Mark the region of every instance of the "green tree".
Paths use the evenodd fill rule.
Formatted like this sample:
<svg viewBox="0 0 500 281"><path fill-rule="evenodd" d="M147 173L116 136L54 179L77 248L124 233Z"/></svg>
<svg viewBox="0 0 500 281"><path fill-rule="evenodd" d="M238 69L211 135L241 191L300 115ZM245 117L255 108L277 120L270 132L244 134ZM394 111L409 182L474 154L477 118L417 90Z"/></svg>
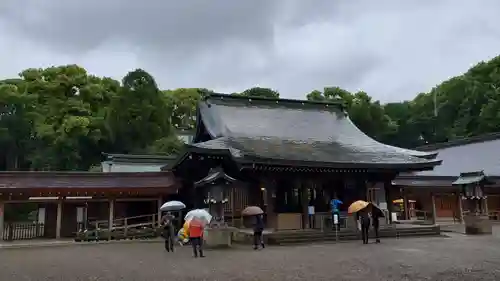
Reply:
<svg viewBox="0 0 500 281"><path fill-rule="evenodd" d="M233 95L238 95L250 97L254 97L273 98L279 98L280 96L278 92L269 88L254 87L249 89L248 89L240 93L236 93Z"/></svg>
<svg viewBox="0 0 500 281"><path fill-rule="evenodd" d="M163 94L159 89L153 77L143 70L138 69L127 74L122 81L123 86L117 95L113 98L108 109L107 122L111 136L113 152L128 153L137 153L147 151L155 141L169 136L174 133L173 129L170 122L171 118L171 108L168 107Z"/></svg>
<svg viewBox="0 0 500 281"><path fill-rule="evenodd" d="M88 75L84 69L75 65L52 67L45 69L29 69L22 72L21 77L25 82L24 92L30 96L36 96L36 103L33 121L33 130L31 134L29 158L31 169L40 170L85 170L101 157L99 149L108 142L102 139L106 137L106 129L104 125L104 113L113 92L118 89L119 84L110 79L103 79Z"/></svg>

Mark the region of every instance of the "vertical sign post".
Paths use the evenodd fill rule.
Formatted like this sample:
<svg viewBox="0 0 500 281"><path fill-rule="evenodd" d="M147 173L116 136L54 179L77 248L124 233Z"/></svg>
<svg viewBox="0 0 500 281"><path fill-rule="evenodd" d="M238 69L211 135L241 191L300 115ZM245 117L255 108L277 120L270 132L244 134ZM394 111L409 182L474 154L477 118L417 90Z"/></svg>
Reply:
<svg viewBox="0 0 500 281"><path fill-rule="evenodd" d="M339 219L338 214L334 214L333 218L334 218L335 233L336 237L336 241L338 241L338 233Z"/></svg>

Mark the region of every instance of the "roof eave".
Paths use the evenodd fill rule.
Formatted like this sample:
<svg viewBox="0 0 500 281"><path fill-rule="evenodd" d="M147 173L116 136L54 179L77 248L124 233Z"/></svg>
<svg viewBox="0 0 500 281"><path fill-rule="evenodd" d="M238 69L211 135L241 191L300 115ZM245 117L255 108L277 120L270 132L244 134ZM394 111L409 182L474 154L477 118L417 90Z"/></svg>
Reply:
<svg viewBox="0 0 500 281"><path fill-rule="evenodd" d="M353 169L375 169L394 170L398 172L432 170L436 166L441 164L442 160L438 160L419 163L356 163L334 162L325 162L303 161L282 160L255 158L250 159L248 158L237 158L236 161L242 164L259 164L264 165L295 166L324 168Z"/></svg>

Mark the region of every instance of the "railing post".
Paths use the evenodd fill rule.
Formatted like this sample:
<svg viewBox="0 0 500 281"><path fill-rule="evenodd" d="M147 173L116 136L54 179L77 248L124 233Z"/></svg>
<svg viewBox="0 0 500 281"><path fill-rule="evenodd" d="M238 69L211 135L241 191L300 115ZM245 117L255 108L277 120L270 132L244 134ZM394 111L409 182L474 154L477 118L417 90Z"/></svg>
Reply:
<svg viewBox="0 0 500 281"><path fill-rule="evenodd" d="M110 199L109 202L109 210L108 227L108 240L111 240L112 236L113 225L114 221L114 199Z"/></svg>
<svg viewBox="0 0 500 281"><path fill-rule="evenodd" d="M13 241L14 237L14 230L13 232L14 224L11 222L9 222L8 225L8 241Z"/></svg>
<svg viewBox="0 0 500 281"><path fill-rule="evenodd" d="M163 201L163 200L161 196L160 196L157 201L157 218L158 228L161 223L161 217L162 213L160 209L161 205L162 207Z"/></svg>
<svg viewBox="0 0 500 281"><path fill-rule="evenodd" d="M125 217L124 220L124 226L123 224L124 230L124 238L127 239L128 229L128 218Z"/></svg>

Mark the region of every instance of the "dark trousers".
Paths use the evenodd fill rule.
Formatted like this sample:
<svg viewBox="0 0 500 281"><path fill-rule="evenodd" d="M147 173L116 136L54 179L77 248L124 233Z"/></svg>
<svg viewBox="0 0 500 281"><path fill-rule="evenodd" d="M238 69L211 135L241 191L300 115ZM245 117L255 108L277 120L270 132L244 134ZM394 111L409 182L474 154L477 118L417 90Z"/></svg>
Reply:
<svg viewBox="0 0 500 281"><path fill-rule="evenodd" d="M379 241L380 243L379 232L379 223L374 220L373 226L374 228L375 236L377 244Z"/></svg>
<svg viewBox="0 0 500 281"><path fill-rule="evenodd" d="M190 240L192 245L194 257L198 257L198 252L200 257L203 257L203 251L202 247L203 241L202 237L190 237Z"/></svg>
<svg viewBox="0 0 500 281"><path fill-rule="evenodd" d="M164 243L165 250L169 251L168 252L172 251L173 253L174 249L174 237L172 232L167 229L164 230L165 245Z"/></svg>
<svg viewBox="0 0 500 281"><path fill-rule="evenodd" d="M257 230L259 231L254 231L253 237L254 241L254 247L256 250L259 246L259 245L263 247L261 248L265 248L265 246L263 240L263 231L261 230Z"/></svg>
<svg viewBox="0 0 500 281"><path fill-rule="evenodd" d="M364 244L368 244L369 234L370 223L370 219L368 218L363 218L361 221L361 231L362 239Z"/></svg>

